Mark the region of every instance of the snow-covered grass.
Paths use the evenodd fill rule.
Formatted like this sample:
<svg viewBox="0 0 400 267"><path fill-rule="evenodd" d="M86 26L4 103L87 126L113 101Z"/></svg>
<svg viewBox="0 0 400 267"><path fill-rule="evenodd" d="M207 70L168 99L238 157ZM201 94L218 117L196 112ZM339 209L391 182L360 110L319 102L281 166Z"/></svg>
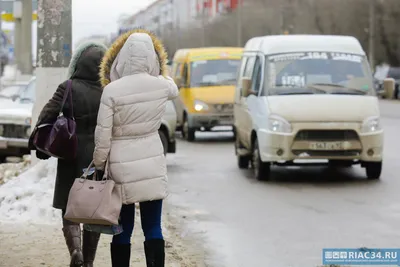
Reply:
<svg viewBox="0 0 400 267"><path fill-rule="evenodd" d="M30 155L27 155L22 158L15 158L13 162L6 163L0 164L0 185L1 185L18 176L25 171L30 167L31 158Z"/></svg>
<svg viewBox="0 0 400 267"><path fill-rule="evenodd" d="M0 187L0 221L19 222L42 223L40 224L56 223L60 221L61 216L60 212L52 207L52 201L56 172L57 160L53 158L46 161L41 161L17 177L10 180Z"/></svg>

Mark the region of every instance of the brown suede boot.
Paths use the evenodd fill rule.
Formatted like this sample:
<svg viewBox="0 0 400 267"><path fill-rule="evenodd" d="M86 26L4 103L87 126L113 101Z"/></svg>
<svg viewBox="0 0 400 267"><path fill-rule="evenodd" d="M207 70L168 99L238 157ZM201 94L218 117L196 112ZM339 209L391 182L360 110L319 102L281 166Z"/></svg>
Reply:
<svg viewBox="0 0 400 267"><path fill-rule="evenodd" d="M81 267L84 261L83 260L83 256L81 248L81 231L80 226L79 224L75 224L65 220L63 220L63 231L67 246L68 247L71 259L70 262L70 267Z"/></svg>
<svg viewBox="0 0 400 267"><path fill-rule="evenodd" d="M85 231L84 229L83 234L83 254L84 262L83 267L93 267L93 263L95 259L96 253L97 248L100 237L100 233Z"/></svg>

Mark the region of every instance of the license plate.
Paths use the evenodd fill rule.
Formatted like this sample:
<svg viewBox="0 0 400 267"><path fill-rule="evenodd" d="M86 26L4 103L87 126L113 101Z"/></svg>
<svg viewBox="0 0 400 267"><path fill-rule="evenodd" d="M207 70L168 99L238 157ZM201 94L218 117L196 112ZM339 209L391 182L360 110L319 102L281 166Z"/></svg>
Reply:
<svg viewBox="0 0 400 267"><path fill-rule="evenodd" d="M344 148L344 143L342 142L311 142L309 145L309 149L314 150L343 150Z"/></svg>

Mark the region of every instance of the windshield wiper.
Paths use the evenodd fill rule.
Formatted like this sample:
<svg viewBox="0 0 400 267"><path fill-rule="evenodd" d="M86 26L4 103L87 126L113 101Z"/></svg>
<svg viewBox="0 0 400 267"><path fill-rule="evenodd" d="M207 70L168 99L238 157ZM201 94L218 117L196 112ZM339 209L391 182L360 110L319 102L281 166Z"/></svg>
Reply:
<svg viewBox="0 0 400 267"><path fill-rule="evenodd" d="M218 84L215 82L200 82L198 83L197 84L197 85L202 86L213 86Z"/></svg>
<svg viewBox="0 0 400 267"><path fill-rule="evenodd" d="M34 102L33 99L29 98L20 98L20 101L23 102Z"/></svg>
<svg viewBox="0 0 400 267"><path fill-rule="evenodd" d="M310 86L315 86L313 85L320 86L330 86L334 87L347 88L344 86L339 84L327 83L315 83L307 85Z"/></svg>
<svg viewBox="0 0 400 267"><path fill-rule="evenodd" d="M337 89L326 93L335 94L351 94L364 95L368 93L368 92L369 91L356 88L350 88L343 85L338 84L322 83L316 83L308 85L309 87L318 86L328 86L337 88ZM338 90L339 88L339 92Z"/></svg>

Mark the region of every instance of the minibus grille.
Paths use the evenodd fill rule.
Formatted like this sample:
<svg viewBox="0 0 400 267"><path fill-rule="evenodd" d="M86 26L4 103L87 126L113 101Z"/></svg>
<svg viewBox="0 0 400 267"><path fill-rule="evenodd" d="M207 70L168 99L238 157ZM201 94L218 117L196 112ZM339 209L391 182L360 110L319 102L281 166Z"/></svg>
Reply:
<svg viewBox="0 0 400 267"><path fill-rule="evenodd" d="M233 104L213 104L212 106L215 111L225 113L233 112Z"/></svg>
<svg viewBox="0 0 400 267"><path fill-rule="evenodd" d="M297 134L295 138L296 141L332 141L355 140L359 140L359 137L356 131L352 130L302 130L297 133Z"/></svg>

